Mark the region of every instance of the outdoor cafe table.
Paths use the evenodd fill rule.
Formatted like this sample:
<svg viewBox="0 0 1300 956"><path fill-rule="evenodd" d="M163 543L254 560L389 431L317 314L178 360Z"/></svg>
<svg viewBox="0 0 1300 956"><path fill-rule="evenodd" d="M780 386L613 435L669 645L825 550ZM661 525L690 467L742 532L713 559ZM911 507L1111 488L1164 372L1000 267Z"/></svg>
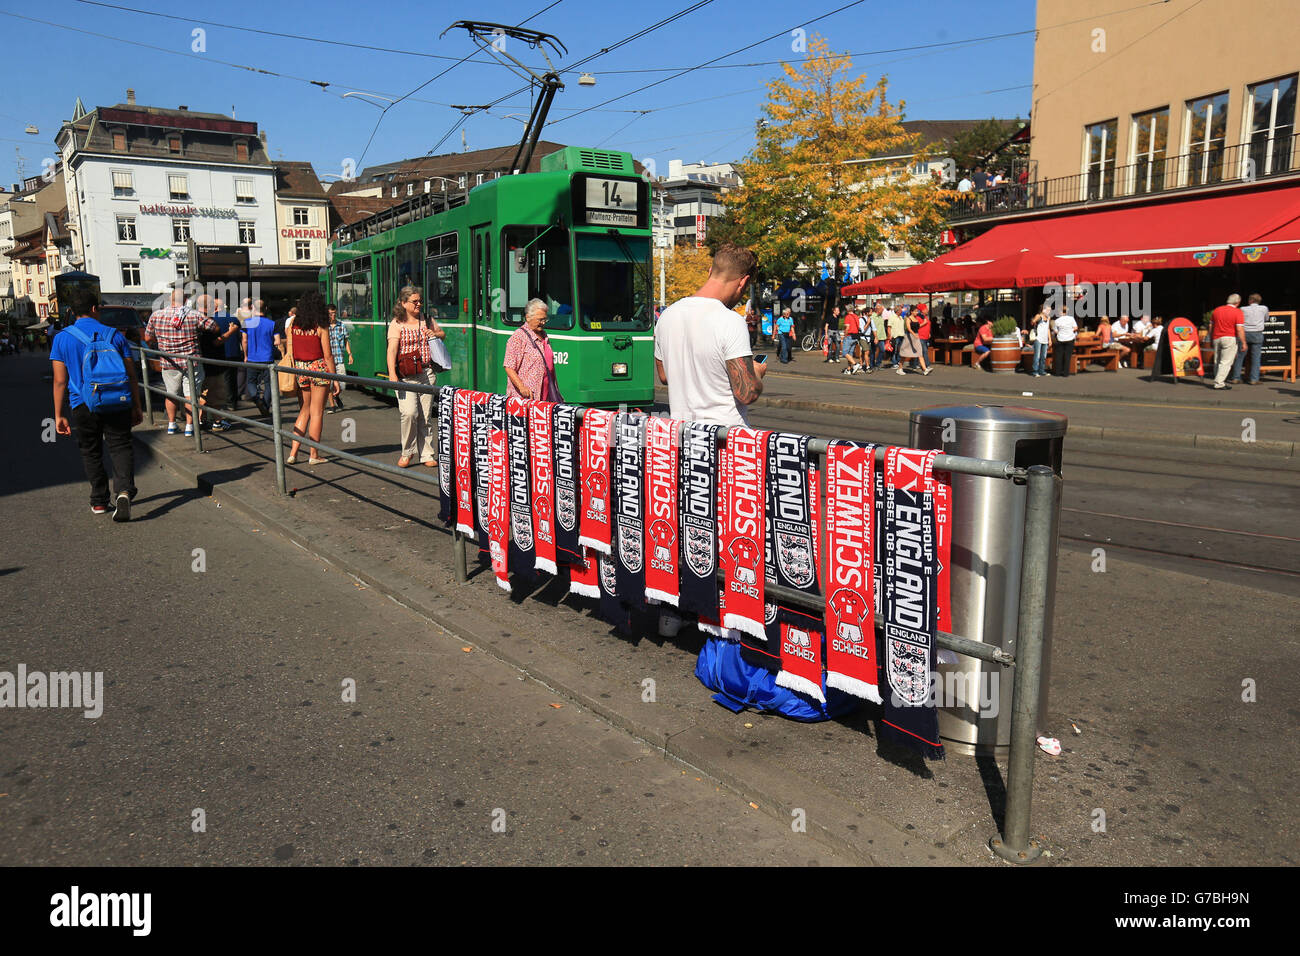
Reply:
<svg viewBox="0 0 1300 956"><path fill-rule="evenodd" d="M961 357L963 349L972 342L969 338L961 337L950 337L946 338L932 338L931 347L937 354L941 356L945 364L949 365L956 364L961 364Z"/></svg>

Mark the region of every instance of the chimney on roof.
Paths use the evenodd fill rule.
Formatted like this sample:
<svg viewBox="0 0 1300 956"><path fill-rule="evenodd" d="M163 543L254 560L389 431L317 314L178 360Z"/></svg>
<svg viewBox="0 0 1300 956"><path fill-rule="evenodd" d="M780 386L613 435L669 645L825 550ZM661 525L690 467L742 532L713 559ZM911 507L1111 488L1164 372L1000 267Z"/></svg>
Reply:
<svg viewBox="0 0 1300 956"><path fill-rule="evenodd" d="M135 105L136 103L135 92L133 88L128 88L126 92L126 99L127 105Z"/></svg>

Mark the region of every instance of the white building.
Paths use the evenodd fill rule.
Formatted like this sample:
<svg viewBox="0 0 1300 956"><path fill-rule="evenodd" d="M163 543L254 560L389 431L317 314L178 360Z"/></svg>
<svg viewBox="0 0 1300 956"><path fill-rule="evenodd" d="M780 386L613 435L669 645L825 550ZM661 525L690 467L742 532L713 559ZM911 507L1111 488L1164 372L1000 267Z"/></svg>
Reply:
<svg viewBox="0 0 1300 956"><path fill-rule="evenodd" d="M251 265L277 265L280 261L275 197L276 175L256 123L236 120L223 114L191 112L185 105L172 110L136 105L133 90L127 90L127 103L85 111L78 99L72 120L65 121L55 139L65 168L65 184L74 266L99 276L105 303L147 308L170 284L190 279L187 243L249 246Z"/></svg>

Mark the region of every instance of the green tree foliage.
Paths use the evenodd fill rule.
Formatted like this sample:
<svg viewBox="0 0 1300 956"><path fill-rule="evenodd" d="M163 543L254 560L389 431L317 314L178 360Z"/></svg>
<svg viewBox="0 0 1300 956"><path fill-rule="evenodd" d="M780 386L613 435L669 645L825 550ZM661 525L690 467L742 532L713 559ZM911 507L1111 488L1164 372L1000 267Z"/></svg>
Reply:
<svg viewBox="0 0 1300 956"><path fill-rule="evenodd" d="M950 153L960 172L972 171L976 165L988 162L996 164L996 159L986 160L989 155L1004 145L1021 125L1020 121L1009 121L990 118L954 138Z"/></svg>

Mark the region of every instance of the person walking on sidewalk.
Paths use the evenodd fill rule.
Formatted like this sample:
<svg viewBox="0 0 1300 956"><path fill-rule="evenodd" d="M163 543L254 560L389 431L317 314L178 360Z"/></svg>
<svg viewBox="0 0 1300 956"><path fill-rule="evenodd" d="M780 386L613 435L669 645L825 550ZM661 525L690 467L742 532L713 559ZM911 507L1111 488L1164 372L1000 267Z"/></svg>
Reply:
<svg viewBox="0 0 1300 956"><path fill-rule="evenodd" d="M823 340L826 354L825 363L838 363L841 357L840 352L840 307L837 305L832 308L823 325Z"/></svg>
<svg viewBox="0 0 1300 956"><path fill-rule="evenodd" d="M747 409L762 393L766 364L755 365L743 319L732 310L742 297L756 268L756 258L750 250L727 242L716 251L706 283L693 295L676 301L664 311L655 330L655 363L658 380L669 389L670 416L676 420L748 426Z"/></svg>
<svg viewBox="0 0 1300 956"><path fill-rule="evenodd" d="M345 323L338 319L336 307L329 305L329 339L335 367L338 374L346 374L347 368L353 361L348 330ZM333 382L332 403L328 411L333 414L343 409L342 394L346 384L342 382Z"/></svg>
<svg viewBox="0 0 1300 956"><path fill-rule="evenodd" d="M200 331L219 333L216 323L210 318L185 306L183 288L177 288L172 291L169 306L152 313L147 323L144 335L145 345L173 355L161 357L161 371L163 388L170 395L184 396L185 437L193 437L195 421L194 403L198 397L192 394L185 361L186 356L200 357L198 336ZM180 407L174 399L167 397L165 403L168 418L167 435L177 434L176 416ZM195 387L201 392L204 378L202 363L195 363Z"/></svg>
<svg viewBox="0 0 1300 956"><path fill-rule="evenodd" d="M56 432L63 436L75 434L85 473L91 485L91 512L100 515L109 513L109 483L104 464L104 444L113 467L113 519L120 522L129 521L131 500L135 497L134 458L131 429L143 421L140 391L128 344L122 333L98 321L99 297L96 291L77 285L63 293L61 305L76 317L74 324L56 334L52 348L53 398ZM131 393L131 406L117 411L91 411L87 402L91 384L83 379L87 350L106 342L120 358Z"/></svg>
<svg viewBox="0 0 1300 956"><path fill-rule="evenodd" d="M325 302L319 292L312 290L303 294L299 301L296 313L286 325L289 354L293 365L299 372L297 383L301 397L300 410L293 427L294 434L307 437L318 443L322 437L325 401L332 385L331 380L314 376L312 372L323 371L333 373L335 368L328 340L328 317ZM294 439L286 463L295 464L301 443ZM314 465L326 460L317 449L311 448L307 464Z"/></svg>
<svg viewBox="0 0 1300 956"><path fill-rule="evenodd" d="M840 374L845 375L857 374L861 370L862 366L858 358L859 345L861 337L860 333L862 320L851 305L845 316L845 329L842 352L844 358L849 364Z"/></svg>
<svg viewBox="0 0 1300 956"><path fill-rule="evenodd" d="M1258 384L1260 378L1261 356L1265 327L1269 313L1267 307L1262 304L1261 294L1255 293L1249 296L1249 304L1242 309L1245 349L1238 353L1233 365L1231 380L1236 381L1242 380L1243 360L1249 357L1244 383L1250 385Z"/></svg>
<svg viewBox="0 0 1300 956"><path fill-rule="evenodd" d="M433 338L445 339L445 333L435 320L424 320L422 313L422 294L418 288L409 285L401 288L387 332L387 370L391 381L431 386L435 384L429 340ZM397 467L407 468L417 455L424 466L432 468L437 466L436 449L432 432L433 395L399 388L397 392L400 420L400 439L402 448Z"/></svg>
<svg viewBox="0 0 1300 956"><path fill-rule="evenodd" d="M1234 292L1227 299L1226 303L1213 310L1211 317L1210 337L1214 351L1215 371L1213 389L1228 389L1232 387L1226 383L1239 350L1245 347L1244 323L1245 318L1239 306L1240 296Z"/></svg>
<svg viewBox="0 0 1300 956"><path fill-rule="evenodd" d="M790 309L787 305L782 311L775 324L776 340L780 364L789 364L792 360L792 347L795 335L794 322Z"/></svg>
<svg viewBox="0 0 1300 956"><path fill-rule="evenodd" d="M276 351L282 348L281 337L276 333L274 321L262 313L259 299L259 305L246 320L242 340L247 363L270 363L276 358ZM262 415L270 414L272 374L266 367L254 367L247 370L246 386L248 394Z"/></svg>

